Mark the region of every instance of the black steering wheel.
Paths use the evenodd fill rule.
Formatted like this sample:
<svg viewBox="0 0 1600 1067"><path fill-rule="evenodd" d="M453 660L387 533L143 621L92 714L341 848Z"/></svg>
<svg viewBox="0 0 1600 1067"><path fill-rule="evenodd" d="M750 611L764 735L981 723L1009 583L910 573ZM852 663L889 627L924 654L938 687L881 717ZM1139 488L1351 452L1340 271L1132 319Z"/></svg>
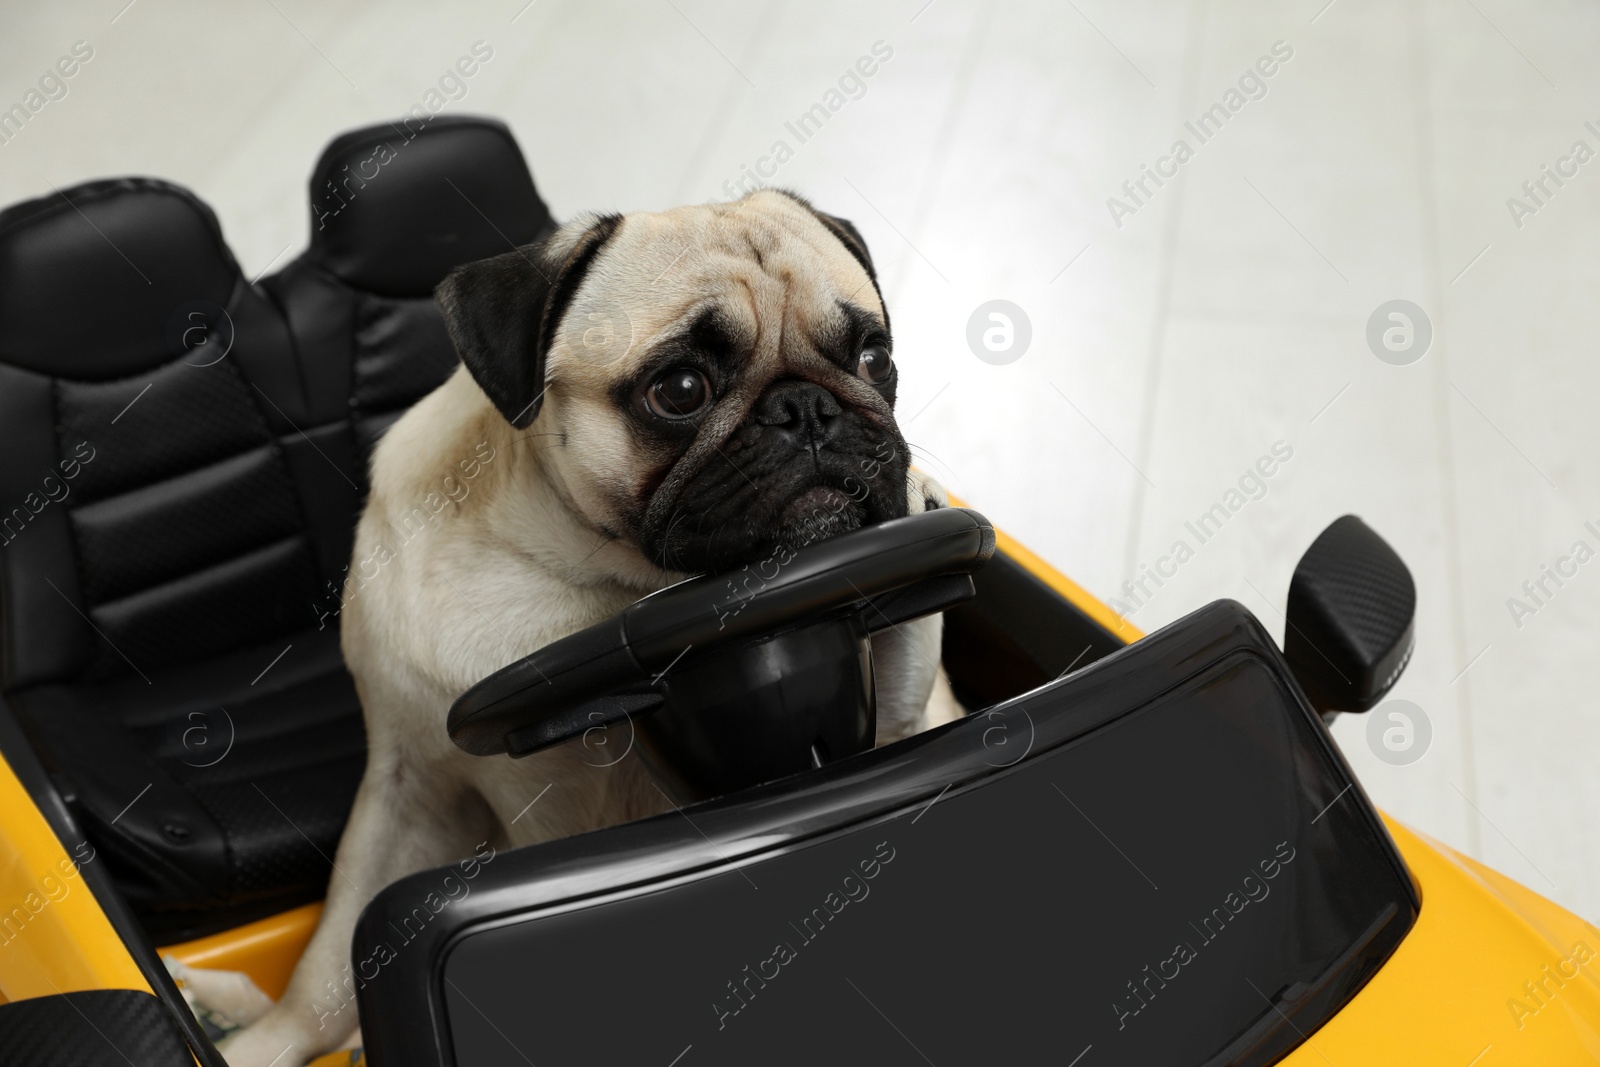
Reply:
<svg viewBox="0 0 1600 1067"><path fill-rule="evenodd" d="M626 719L635 724L641 756L681 799L697 799L789 774L870 748L876 731L870 633L938 611L976 595L971 577L995 552L994 529L982 515L968 509L944 508L863 528L798 550L778 549L770 558L739 570L693 578L640 599L618 615L539 649L482 680L455 700L447 720L451 739L469 754L523 756Z"/></svg>

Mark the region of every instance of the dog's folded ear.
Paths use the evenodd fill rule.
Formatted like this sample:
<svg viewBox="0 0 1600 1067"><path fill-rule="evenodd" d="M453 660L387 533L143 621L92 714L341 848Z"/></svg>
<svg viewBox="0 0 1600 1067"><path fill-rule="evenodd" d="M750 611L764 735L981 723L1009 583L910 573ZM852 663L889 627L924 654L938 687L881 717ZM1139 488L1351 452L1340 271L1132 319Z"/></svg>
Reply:
<svg viewBox="0 0 1600 1067"><path fill-rule="evenodd" d="M456 350L471 375L507 420L518 429L528 426L538 414L544 396L546 361L562 319L593 261L620 224L621 216L609 215L562 227L547 237L504 254L459 266L438 286L435 295Z"/></svg>
<svg viewBox="0 0 1600 1067"><path fill-rule="evenodd" d="M786 189L775 190L798 202L816 216L823 226L833 233L860 264L876 285L877 280L874 266L865 240L858 229L850 220L823 212L802 195Z"/></svg>
<svg viewBox="0 0 1600 1067"><path fill-rule="evenodd" d="M864 239L854 224L846 219L819 211L815 211L822 223L835 233L850 252L861 264L869 276L876 282L875 269Z"/></svg>

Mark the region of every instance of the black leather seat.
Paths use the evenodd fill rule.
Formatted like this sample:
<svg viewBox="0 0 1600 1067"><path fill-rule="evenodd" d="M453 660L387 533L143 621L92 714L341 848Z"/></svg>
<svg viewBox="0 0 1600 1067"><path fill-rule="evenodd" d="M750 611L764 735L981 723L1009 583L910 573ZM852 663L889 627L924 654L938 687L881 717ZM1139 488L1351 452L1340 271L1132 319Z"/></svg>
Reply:
<svg viewBox="0 0 1600 1067"><path fill-rule="evenodd" d="M0 212L0 673L3 692L134 908L155 937L166 941L225 927L320 897L364 761L359 703L338 651L337 606L372 444L396 416L451 372L456 360L428 294L452 265L505 250L497 229L523 242L550 224L514 143L501 124L460 119L419 130L384 126L399 152L334 216L314 203L311 249L261 288L243 278L209 209L185 189L147 178L92 182ZM375 128L339 138L319 163L314 191L349 161L369 159Z"/></svg>
<svg viewBox="0 0 1600 1067"><path fill-rule="evenodd" d="M193 932L203 911L245 918L316 897L331 856L363 764L364 740L356 697L331 628L318 631L313 606L339 568L356 494L313 437L299 435L307 414L294 347L281 315L241 274L210 211L188 192L157 180L92 182L0 213L0 495L6 544L0 569L5 693L129 899L158 936Z"/></svg>
<svg viewBox="0 0 1600 1067"><path fill-rule="evenodd" d="M447 116L366 127L341 135L326 148L311 177L311 239L307 252L262 284L284 310L329 406L318 415L351 420L358 463L364 474L377 438L416 400L440 384L459 363L431 294L450 269L462 263L500 254L541 237L554 225L509 128L493 120Z"/></svg>

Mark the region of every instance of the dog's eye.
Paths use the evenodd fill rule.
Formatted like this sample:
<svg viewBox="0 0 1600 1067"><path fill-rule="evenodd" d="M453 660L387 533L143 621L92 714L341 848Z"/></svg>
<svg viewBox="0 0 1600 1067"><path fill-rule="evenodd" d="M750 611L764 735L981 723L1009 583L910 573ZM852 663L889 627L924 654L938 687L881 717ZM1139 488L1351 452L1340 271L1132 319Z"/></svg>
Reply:
<svg viewBox="0 0 1600 1067"><path fill-rule="evenodd" d="M676 368L665 373L651 385L646 394L646 402L651 412L658 416L669 419L686 419L698 413L709 403L711 393L710 384L704 374L696 370L687 368Z"/></svg>
<svg viewBox="0 0 1600 1067"><path fill-rule="evenodd" d="M873 344L865 347L860 354L856 372L860 378L874 385L881 385L887 381L893 369L892 359L887 348L881 345Z"/></svg>

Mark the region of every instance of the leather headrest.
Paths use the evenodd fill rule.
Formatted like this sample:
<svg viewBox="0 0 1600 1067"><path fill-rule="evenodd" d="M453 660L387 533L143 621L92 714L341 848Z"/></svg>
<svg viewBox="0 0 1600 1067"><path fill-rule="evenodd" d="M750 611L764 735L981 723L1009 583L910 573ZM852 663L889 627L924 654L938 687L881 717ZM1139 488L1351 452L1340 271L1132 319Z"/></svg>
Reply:
<svg viewBox="0 0 1600 1067"><path fill-rule="evenodd" d="M106 380L129 376L182 355L169 341L174 313L198 300L227 308L242 277L212 211L188 190L156 179L128 178L88 182L0 211L0 362L75 380Z"/></svg>
<svg viewBox="0 0 1600 1067"><path fill-rule="evenodd" d="M425 297L457 265L508 251L536 239L552 222L514 138L503 123L488 119L450 116L406 119L349 132L333 140L320 159L311 178L312 236L308 256L352 287L391 297Z"/></svg>

